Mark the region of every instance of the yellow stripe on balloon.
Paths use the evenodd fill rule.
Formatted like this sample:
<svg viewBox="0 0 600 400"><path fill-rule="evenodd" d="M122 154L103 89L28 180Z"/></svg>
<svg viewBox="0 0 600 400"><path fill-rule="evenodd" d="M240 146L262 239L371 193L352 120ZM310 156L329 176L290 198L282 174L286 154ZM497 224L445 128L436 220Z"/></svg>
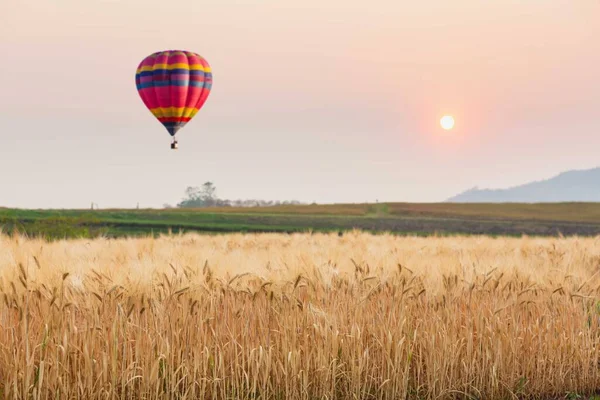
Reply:
<svg viewBox="0 0 600 400"><path fill-rule="evenodd" d="M187 107L183 114L183 117L187 118L191 118L196 115L196 113L200 110L198 109L193 107L189 107L188 109Z"/></svg>
<svg viewBox="0 0 600 400"><path fill-rule="evenodd" d="M192 118L198 113L199 109L197 108L191 108L192 111L191 112L189 118Z"/></svg>
<svg viewBox="0 0 600 400"><path fill-rule="evenodd" d="M211 72L211 67L204 67L203 65L199 64L176 63L174 64L156 64L149 66L143 66L137 69L136 73L158 70L163 69L167 70L180 69L189 70L202 71L206 73Z"/></svg>
<svg viewBox="0 0 600 400"><path fill-rule="evenodd" d="M151 109L150 110L157 118L162 117L185 117L185 118L193 116L197 113L198 109L191 107L173 107L163 108L160 107Z"/></svg>

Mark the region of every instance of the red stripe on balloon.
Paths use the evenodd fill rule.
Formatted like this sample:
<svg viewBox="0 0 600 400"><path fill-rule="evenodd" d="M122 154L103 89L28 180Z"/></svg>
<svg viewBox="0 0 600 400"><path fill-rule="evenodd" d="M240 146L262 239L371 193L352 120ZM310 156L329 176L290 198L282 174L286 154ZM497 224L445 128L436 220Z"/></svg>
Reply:
<svg viewBox="0 0 600 400"><path fill-rule="evenodd" d="M161 122L188 122L192 119L188 117L160 117L157 119Z"/></svg>

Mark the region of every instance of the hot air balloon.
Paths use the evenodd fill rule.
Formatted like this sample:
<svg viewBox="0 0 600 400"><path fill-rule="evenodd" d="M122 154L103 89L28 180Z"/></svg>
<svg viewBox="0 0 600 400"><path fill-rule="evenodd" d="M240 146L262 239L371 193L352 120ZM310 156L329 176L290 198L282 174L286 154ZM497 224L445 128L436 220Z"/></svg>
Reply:
<svg viewBox="0 0 600 400"><path fill-rule="evenodd" d="M212 85L212 73L208 62L198 54L190 51L168 50L153 53L142 60L136 71L136 84L138 93L145 105L164 127L173 138L171 149L177 149L177 141L174 135L192 119L203 106L209 96Z"/></svg>

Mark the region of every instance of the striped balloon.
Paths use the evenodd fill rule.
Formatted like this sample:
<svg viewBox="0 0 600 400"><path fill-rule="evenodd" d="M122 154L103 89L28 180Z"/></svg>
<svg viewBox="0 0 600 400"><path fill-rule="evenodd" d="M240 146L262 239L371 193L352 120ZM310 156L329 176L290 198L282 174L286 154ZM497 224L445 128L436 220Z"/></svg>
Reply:
<svg viewBox="0 0 600 400"><path fill-rule="evenodd" d="M202 107L206 101L210 93L212 85L212 73L208 62L198 54L188 51L171 50L154 53L145 58L139 65L136 74L136 84L139 95L146 106L152 113L164 126L172 137L191 120Z"/></svg>

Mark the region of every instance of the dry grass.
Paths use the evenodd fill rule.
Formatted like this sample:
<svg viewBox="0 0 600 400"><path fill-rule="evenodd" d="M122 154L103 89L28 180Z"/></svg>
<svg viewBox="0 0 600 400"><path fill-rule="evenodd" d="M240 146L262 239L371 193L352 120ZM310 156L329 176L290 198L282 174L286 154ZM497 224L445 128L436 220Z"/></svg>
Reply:
<svg viewBox="0 0 600 400"><path fill-rule="evenodd" d="M3 295L0 317L0 389L5 398L69 398L354 399L539 398L564 397L566 393L590 393L600 386L600 355L598 299L600 284L600 239L399 238L355 233L344 235L231 235L214 237L191 235L144 239L47 242L0 236L0 289Z"/></svg>

